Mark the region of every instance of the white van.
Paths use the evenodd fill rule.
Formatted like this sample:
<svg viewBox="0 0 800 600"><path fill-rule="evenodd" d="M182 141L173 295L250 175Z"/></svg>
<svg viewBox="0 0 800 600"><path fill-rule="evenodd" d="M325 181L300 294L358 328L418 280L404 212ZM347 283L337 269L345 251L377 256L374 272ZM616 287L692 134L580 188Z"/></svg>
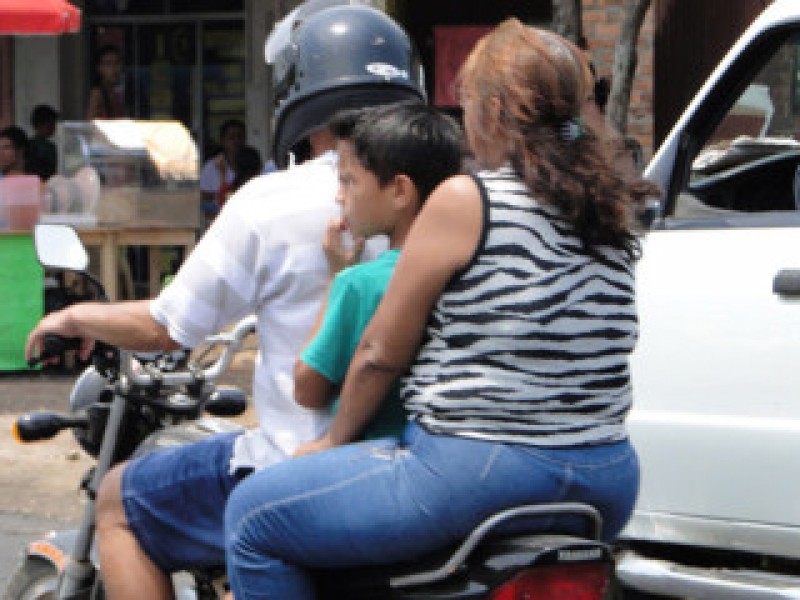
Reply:
<svg viewBox="0 0 800 600"><path fill-rule="evenodd" d="M627 589L683 598L800 598L800 0L775 0L751 26L708 79L648 166L645 175L663 188L660 213L646 239L638 273L641 338L633 360L635 404L629 420L630 433L641 458L642 484L635 514L622 536L618 576Z"/></svg>

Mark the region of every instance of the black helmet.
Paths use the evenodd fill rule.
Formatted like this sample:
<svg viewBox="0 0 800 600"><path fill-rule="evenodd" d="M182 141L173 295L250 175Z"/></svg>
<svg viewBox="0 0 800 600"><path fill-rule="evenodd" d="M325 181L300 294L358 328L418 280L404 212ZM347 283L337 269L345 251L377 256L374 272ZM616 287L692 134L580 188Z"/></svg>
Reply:
<svg viewBox="0 0 800 600"><path fill-rule="evenodd" d="M336 111L410 99L425 99L422 68L413 45L404 30L389 17L380 11L364 6L347 5L330 7L331 1L307 3L322 4L322 9L310 15L306 5L302 5L274 30L267 42L267 62L273 65L273 89L276 100L273 157L278 166L285 166L291 148L315 130L326 124Z"/></svg>

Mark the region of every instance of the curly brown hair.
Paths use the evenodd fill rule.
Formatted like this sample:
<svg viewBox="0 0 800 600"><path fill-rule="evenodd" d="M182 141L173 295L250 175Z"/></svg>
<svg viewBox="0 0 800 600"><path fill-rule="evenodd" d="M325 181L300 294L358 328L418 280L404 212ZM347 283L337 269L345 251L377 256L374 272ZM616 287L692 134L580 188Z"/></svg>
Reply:
<svg viewBox="0 0 800 600"><path fill-rule="evenodd" d="M600 134L580 122L582 106L590 97L592 77L585 55L575 45L555 33L526 26L514 18L504 21L478 42L459 72L458 80L469 143L478 164L491 169L509 161L536 198L558 207L590 253L599 245L625 249L633 258L639 255L638 219L647 199L658 195L659 191L653 184L638 177L625 179L613 166Z"/></svg>

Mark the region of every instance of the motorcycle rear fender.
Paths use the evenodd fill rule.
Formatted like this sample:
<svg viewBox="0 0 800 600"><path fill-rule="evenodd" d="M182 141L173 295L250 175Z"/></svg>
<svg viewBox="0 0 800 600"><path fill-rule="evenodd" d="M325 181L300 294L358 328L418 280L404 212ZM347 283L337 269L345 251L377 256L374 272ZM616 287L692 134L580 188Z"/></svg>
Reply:
<svg viewBox="0 0 800 600"><path fill-rule="evenodd" d="M315 578L321 598L330 599L346 598L357 600L379 597L396 600L431 600L437 598L452 600L475 600L484 598L495 588L521 571L539 566L599 562L607 564L610 577L612 560L609 547L601 542L566 535L532 534L497 538L483 541L465 561L440 579L419 584L416 575L434 570L447 560L453 552L453 548L440 551L418 562L390 566L318 571Z"/></svg>

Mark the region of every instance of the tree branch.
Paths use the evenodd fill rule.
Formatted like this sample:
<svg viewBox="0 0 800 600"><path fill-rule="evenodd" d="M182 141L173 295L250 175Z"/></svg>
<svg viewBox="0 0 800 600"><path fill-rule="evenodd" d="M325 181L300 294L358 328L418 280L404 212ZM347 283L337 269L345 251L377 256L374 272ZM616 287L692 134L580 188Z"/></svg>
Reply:
<svg viewBox="0 0 800 600"><path fill-rule="evenodd" d="M582 29L582 4L581 0L553 0L553 27L556 32L577 44L583 34Z"/></svg>

